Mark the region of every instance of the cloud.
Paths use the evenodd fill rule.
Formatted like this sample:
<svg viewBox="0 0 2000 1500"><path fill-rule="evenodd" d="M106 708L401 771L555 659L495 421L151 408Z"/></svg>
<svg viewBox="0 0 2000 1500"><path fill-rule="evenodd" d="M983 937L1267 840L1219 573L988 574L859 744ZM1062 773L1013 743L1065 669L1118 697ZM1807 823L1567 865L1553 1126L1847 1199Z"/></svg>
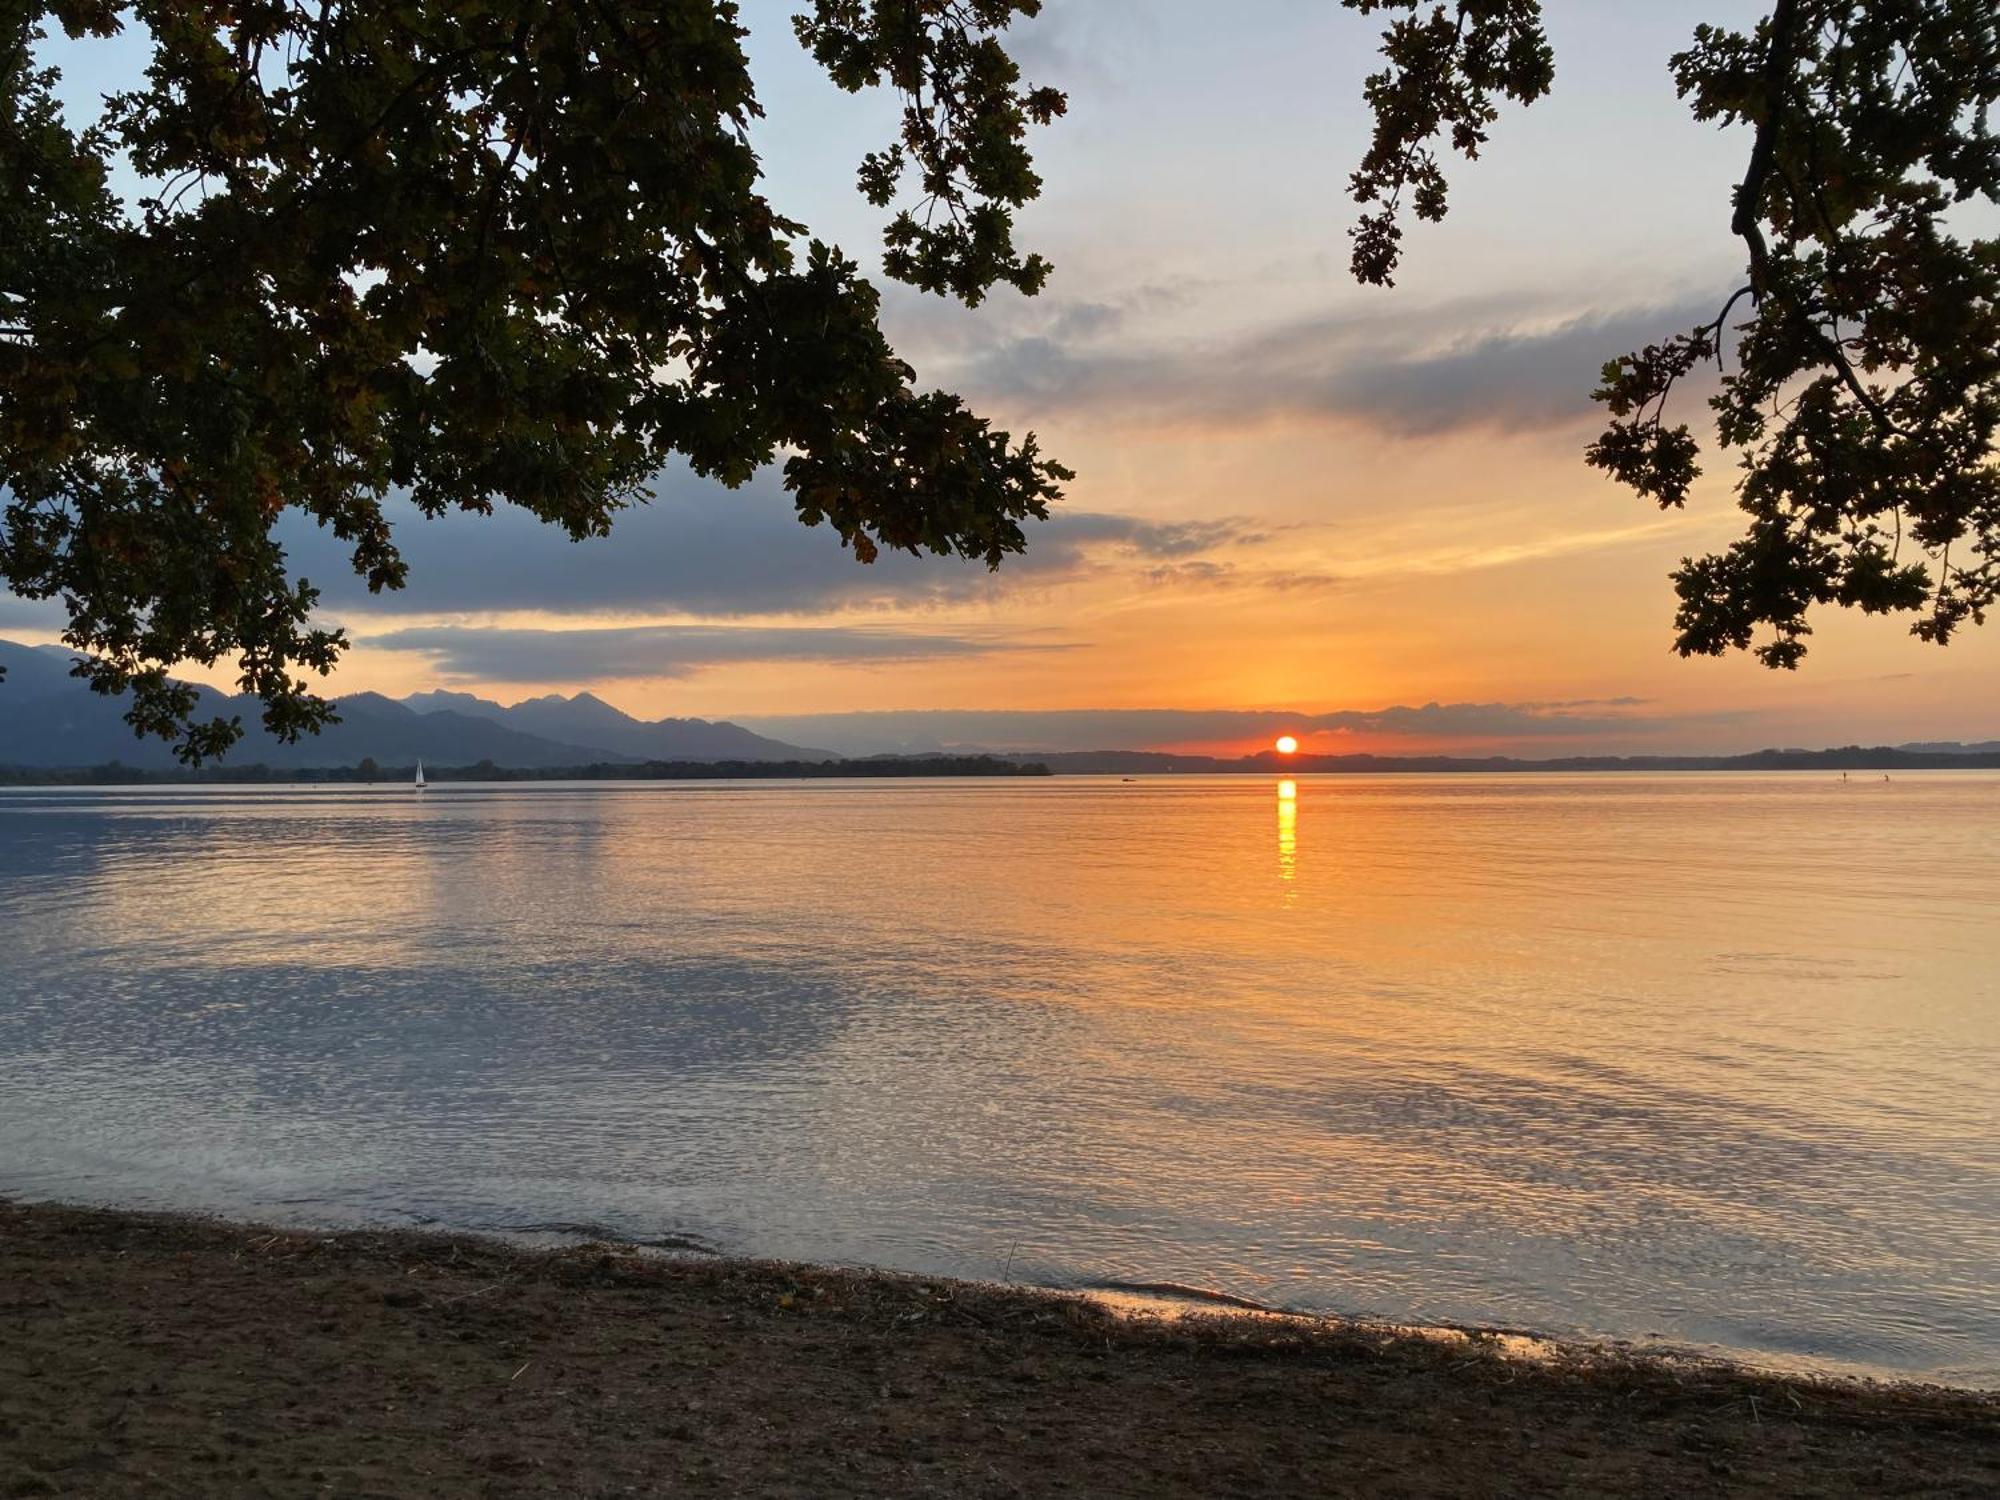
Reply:
<svg viewBox="0 0 2000 1500"><path fill-rule="evenodd" d="M1118 90L1120 79L1113 60L1129 60L1136 51L1152 51L1157 45L1160 24L1151 4L1141 0L1100 0L1088 7L1051 7L1036 16L1014 21L1006 38L1008 50L1028 81L1036 85L1052 85L1095 98Z"/></svg>
<svg viewBox="0 0 2000 1500"><path fill-rule="evenodd" d="M1060 527L1059 545L1078 547L1091 543L1114 543L1123 551L1140 558L1184 560L1225 545L1255 545L1270 539L1268 534L1243 517L1227 517L1191 522L1154 522L1121 515L1082 513L1055 518L1049 525Z"/></svg>
<svg viewBox="0 0 2000 1500"><path fill-rule="evenodd" d="M67 624L67 614L59 600L28 600L5 590L0 590L0 628L28 633L51 635L59 633Z"/></svg>
<svg viewBox="0 0 2000 1500"><path fill-rule="evenodd" d="M576 541L524 511L504 506L489 517L459 512L428 520L404 500L388 503L397 543L410 565L410 586L399 592L371 595L354 574L343 544L293 511L278 529L293 572L322 588L324 609L343 614L534 610L564 614L667 613L717 618L821 613L837 609L920 608L973 601L1026 580L1045 582L1082 572L1108 559L1181 560L1221 546L1253 544L1262 536L1241 518L1175 523L1063 509L1046 522L1030 523L1028 552L1006 560L996 574L976 561L885 553L875 564L858 564L829 528L803 526L774 474L765 473L735 493L679 470L660 476L654 501L620 514L609 537Z"/></svg>
<svg viewBox="0 0 2000 1500"><path fill-rule="evenodd" d="M760 732L853 754L969 748L1014 751L1125 749L1245 742L1287 731L1301 735L1314 753L1339 753L1349 740L1433 741L1443 745L1586 740L1632 736L1689 721L1642 713L1643 699L1616 697L1607 699L1406 705L1309 713L1274 710L1089 709L1046 711L909 711L752 717L740 721Z"/></svg>
<svg viewBox="0 0 2000 1500"><path fill-rule="evenodd" d="M1236 570L1229 564L1206 560L1166 563L1145 570L1143 576L1148 583L1163 587L1179 585L1210 586L1234 580Z"/></svg>
<svg viewBox="0 0 2000 1500"><path fill-rule="evenodd" d="M1316 372L1308 365L1299 371L1302 409L1358 418L1396 436L1425 436L1472 427L1545 428L1596 420L1600 410L1589 398L1605 361L1698 321L1692 308L1580 316L1553 327L1531 331L1498 330L1474 336L1439 349L1383 358L1344 359ZM1284 371L1285 360L1272 359L1273 370Z"/></svg>
<svg viewBox="0 0 2000 1500"><path fill-rule="evenodd" d="M1062 644L987 639L960 634L917 633L866 627L756 627L661 625L564 630L443 625L400 629L357 642L373 648L426 654L442 677L456 681L523 683L683 678L718 665L757 662L872 664L1066 648Z"/></svg>
<svg viewBox="0 0 2000 1500"><path fill-rule="evenodd" d="M996 404L1025 416L1085 410L1143 424L1199 422L1233 425L1278 418L1337 419L1359 422L1396 437L1421 437L1471 429L1540 430L1592 423L1599 410L1589 397L1607 360L1713 317L1717 300L1685 298L1671 304L1575 312L1481 298L1423 308L1368 301L1250 331L1162 340L1157 318L1127 316L1121 307L1102 303L1053 305L1042 321L942 355L940 377L976 403ZM1688 400L1698 408L1701 392L1690 389Z"/></svg>
<svg viewBox="0 0 2000 1500"><path fill-rule="evenodd" d="M1141 570L1140 578L1154 588L1210 591L1220 588L1251 589L1274 593L1328 592L1346 586L1346 578L1330 573L1246 566L1207 559L1164 563Z"/></svg>

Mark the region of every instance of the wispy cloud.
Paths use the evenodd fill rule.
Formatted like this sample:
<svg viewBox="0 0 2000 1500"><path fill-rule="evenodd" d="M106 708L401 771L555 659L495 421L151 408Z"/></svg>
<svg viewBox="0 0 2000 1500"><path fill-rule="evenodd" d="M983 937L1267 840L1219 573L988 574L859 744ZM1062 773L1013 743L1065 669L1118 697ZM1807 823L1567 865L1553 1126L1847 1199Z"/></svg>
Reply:
<svg viewBox="0 0 2000 1500"><path fill-rule="evenodd" d="M1348 420L1396 437L1423 437L1470 429L1543 430L1590 423L1598 412L1590 397L1604 361L1713 315L1712 300L1697 297L1663 305L1577 310L1488 299L1421 308L1364 303L1217 336L1164 336L1157 319L1132 315L1134 308L1103 302L1050 307L1040 322L990 334L982 343L937 351L951 385L1026 415L1087 410L1137 424L1239 424L1279 418Z"/></svg>
<svg viewBox="0 0 2000 1500"><path fill-rule="evenodd" d="M908 632L882 628L667 625L572 629L494 628L442 625L401 629L365 638L361 643L371 648L425 654L441 677L458 682L533 683L682 678L716 666L757 662L878 664L1065 649L1062 643L1021 641L959 634Z"/></svg>
<svg viewBox="0 0 2000 1500"><path fill-rule="evenodd" d="M1654 540L1684 528L1678 515L1651 517L1623 526L1530 534L1514 540L1420 545L1386 545L1360 554L1346 567L1344 576L1355 580L1457 574L1545 559L1601 552Z"/></svg>

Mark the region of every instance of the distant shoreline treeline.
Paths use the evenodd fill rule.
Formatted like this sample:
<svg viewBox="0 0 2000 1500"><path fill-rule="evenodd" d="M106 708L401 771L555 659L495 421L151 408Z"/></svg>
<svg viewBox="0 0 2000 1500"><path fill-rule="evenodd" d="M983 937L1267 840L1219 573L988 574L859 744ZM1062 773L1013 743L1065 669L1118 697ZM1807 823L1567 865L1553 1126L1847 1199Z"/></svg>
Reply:
<svg viewBox="0 0 2000 1500"><path fill-rule="evenodd" d="M1920 751L1897 748L1853 746L1823 750L1771 749L1729 756L1579 756L1529 760L1503 756L1483 757L1422 756L1392 757L1361 754L1334 756L1299 754L1283 758L1272 752L1230 760L1193 755L1130 751L1056 752L1037 757L1055 774L1313 774L1550 772L1792 770L1873 771L2000 768L2000 750Z"/></svg>
<svg viewBox="0 0 2000 1500"><path fill-rule="evenodd" d="M568 768L509 768L485 762L464 766L424 766L427 782L480 781L525 782L569 780L622 781L726 779L779 779L1048 776L1049 768L1037 762L1020 762L989 756L940 756L832 761L598 763ZM413 782L416 766L377 765L366 760L359 766L325 767L214 766L197 769L148 770L112 763L84 769L0 768L0 785L369 784L397 785Z"/></svg>
<svg viewBox="0 0 2000 1500"><path fill-rule="evenodd" d="M1308 774L1411 774L1748 771L1810 770L1880 772L1923 770L2000 769L2000 750L1920 751L1889 747L1851 746L1824 750L1772 749L1731 756L1581 756L1531 760L1508 757L1256 755L1234 759L1135 751L1052 752L1030 759L991 755L873 757L828 761L594 763L560 768L510 768L486 762L460 766L425 766L428 781L633 781L731 779L864 779L1075 775ZM326 767L214 766L198 769L142 769L115 762L84 768L0 767L0 785L399 784L413 780L415 765L382 765L366 760L357 766Z"/></svg>

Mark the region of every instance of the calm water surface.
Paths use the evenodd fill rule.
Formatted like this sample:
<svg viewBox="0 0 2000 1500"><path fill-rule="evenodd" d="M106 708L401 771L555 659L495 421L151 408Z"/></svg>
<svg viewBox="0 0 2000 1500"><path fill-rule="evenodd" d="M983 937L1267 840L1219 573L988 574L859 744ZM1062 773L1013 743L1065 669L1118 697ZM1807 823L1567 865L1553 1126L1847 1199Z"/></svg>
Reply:
<svg viewBox="0 0 2000 1500"><path fill-rule="evenodd" d="M493 1230L563 1225L759 1254L1051 1283L1184 1282L1300 1309L1665 1340L1757 1357L2000 1385L2000 775L1943 773L1879 779L1800 776L1304 778L1288 800L1269 779L733 784L15 792L0 798L0 1192L330 1223L433 1223Z"/></svg>

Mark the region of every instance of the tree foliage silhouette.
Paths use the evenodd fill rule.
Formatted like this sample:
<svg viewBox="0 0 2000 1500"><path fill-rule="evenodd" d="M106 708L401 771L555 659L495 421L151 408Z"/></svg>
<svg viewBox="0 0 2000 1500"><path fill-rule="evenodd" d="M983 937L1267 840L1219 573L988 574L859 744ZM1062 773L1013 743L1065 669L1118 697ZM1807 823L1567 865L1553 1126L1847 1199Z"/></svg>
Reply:
<svg viewBox="0 0 2000 1500"><path fill-rule="evenodd" d="M1752 32L1703 25L1670 67L1696 118L1749 127L1749 156L1728 227L1746 249L1746 276L1712 321L1606 364L1597 394L1612 419L1587 461L1664 506L1681 507L1699 473L1700 444L1685 422L1668 426L1668 402L1678 384L1711 362L1721 371L1712 406L1719 445L1737 454L1747 534L1723 553L1684 561L1677 574L1676 648L1685 656L1752 647L1768 666L1794 667L1805 654L1811 608L1835 602L1869 612L1916 611L1915 634L1942 643L1965 621L1980 622L2000 591L2000 477L1993 460L2000 405L2000 241L1956 236L1953 208L2000 199L2000 147L1988 118L2000 88L2000 13L1989 0L1779 0ZM1475 157L1497 115L1496 95L1532 104L1551 85L1551 59L1536 0L1347 0L1355 10L1403 12L1385 32L1386 69L1368 83L1378 134L1352 186L1359 202L1378 205L1355 230L1353 268L1360 280L1388 283L1398 260L1400 195L1425 219L1444 216L1441 145Z"/></svg>
<svg viewBox="0 0 2000 1500"><path fill-rule="evenodd" d="M62 599L93 686L131 693L134 727L176 739L190 761L220 752L241 733L233 719L193 725L194 691L166 675L173 662L234 660L274 734L291 739L330 715L305 674L329 669L346 640L313 620L314 589L289 577L271 525L297 507L348 544L371 589L397 588L406 576L381 501L399 486L428 514L514 503L580 537L601 532L671 455L732 486L779 458L802 520L828 523L863 561L883 546L1001 561L1058 494L1067 471L939 392L920 392L877 326L877 293L849 260L769 204L746 132L758 112L735 6L723 0L403 0L372 6L321 0L29 0L0 12L0 476L7 489L0 575L21 596ZM912 176L923 198L889 228L889 274L973 302L998 281L1033 291L1048 268L1013 249L1011 211L1038 190L1022 137L1063 109L1059 93L1025 88L997 33L1039 0L820 1L798 32L841 85L893 87L907 102L902 139L863 165L863 189L885 205ZM74 39L142 26L153 52L147 76L80 133L69 130L34 49L52 19ZM152 186L129 214L108 186L121 159Z"/></svg>
<svg viewBox="0 0 2000 1500"><path fill-rule="evenodd" d="M195 700L168 667L231 660L282 738L318 727L331 710L310 688L345 647L270 535L279 513L299 508L344 541L372 589L400 587L406 575L381 502L402 487L427 514L517 504L579 537L603 532L670 456L730 485L779 460L803 521L828 524L864 562L886 547L1002 561L1058 495L1067 470L940 392L921 390L878 329L876 292L851 260L768 203L747 134L759 110L730 0L15 0L0 15L0 573L17 594L62 600L91 684L132 694L131 720L196 760L225 750L240 726L191 723ZM1714 362L1716 439L1740 461L1745 538L1679 569L1678 649L1691 654L1754 646L1770 665L1797 663L1815 605L1918 612L1917 633L1939 641L1992 605L2000 583L1995 240L1959 238L1954 208L2000 191L2000 151L1987 125L2000 71L1992 0L1779 0L1751 32L1704 26L1670 65L1697 118L1747 127L1748 160L1728 228L1745 246L1746 277L1712 322L1611 362L1597 393L1611 420L1588 460L1662 505L1682 505L1699 471L1700 442L1668 412L1675 387ZM1026 136L1064 110L1060 93L1024 84L1003 35L1040 0L812 0L797 35L840 87L890 89L903 103L898 135L859 164L860 191L886 211L885 273L972 304L998 284L1033 294L1050 268L1014 244L1014 212L1038 193ZM1354 274L1386 286L1399 267L1403 216L1444 217L1449 155L1477 157L1507 100L1531 105L1553 86L1554 62L1537 0L1341 0L1383 20L1383 67L1366 84L1376 132L1355 175ZM152 68L84 131L68 129L35 48L52 23L75 38L143 26ZM121 161L151 186L128 208L109 187Z"/></svg>

